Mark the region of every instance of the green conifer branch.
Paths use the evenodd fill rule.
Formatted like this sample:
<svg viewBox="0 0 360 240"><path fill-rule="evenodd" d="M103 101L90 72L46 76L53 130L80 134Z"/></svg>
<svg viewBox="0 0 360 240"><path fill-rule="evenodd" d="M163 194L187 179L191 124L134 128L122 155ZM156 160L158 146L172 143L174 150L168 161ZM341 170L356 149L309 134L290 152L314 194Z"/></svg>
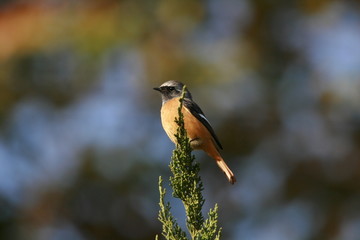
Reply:
<svg viewBox="0 0 360 240"><path fill-rule="evenodd" d="M190 141L187 135L184 125L184 121L182 111L183 100L185 95L186 87L184 86L179 108L178 113L179 117L175 121L178 125L177 133L175 135L177 142L169 167L173 175L170 178L170 185L173 190L173 197L181 199L186 212L186 225L192 240L219 240L221 232L217 225L218 217L217 213L218 209L217 205L209 211L207 220L205 220L202 213L202 208L205 201L202 194L203 189L203 184L199 175L200 168L199 164L195 161L195 157L191 154L192 150L190 145ZM162 234L167 240L179 240L188 239L186 233L179 227L170 211L171 209L169 201L165 204L164 198L167 190L162 185L162 179L160 176L159 181L160 203L159 217L158 218L163 225Z"/></svg>
<svg viewBox="0 0 360 240"><path fill-rule="evenodd" d="M182 230L178 225L175 220L170 211L171 209L170 204L168 201L165 205L164 197L165 199L166 190L162 185L163 180L161 176L159 178L159 183L160 201L159 203L160 209L159 213L158 218L162 224L163 228L162 233L165 238L169 240L187 240L186 233L182 231Z"/></svg>

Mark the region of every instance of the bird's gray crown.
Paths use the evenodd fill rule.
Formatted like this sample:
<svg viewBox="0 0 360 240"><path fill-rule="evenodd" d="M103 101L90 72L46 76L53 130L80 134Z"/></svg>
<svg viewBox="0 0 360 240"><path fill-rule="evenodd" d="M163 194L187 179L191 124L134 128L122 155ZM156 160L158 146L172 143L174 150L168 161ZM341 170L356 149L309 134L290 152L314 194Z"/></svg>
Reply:
<svg viewBox="0 0 360 240"><path fill-rule="evenodd" d="M176 97L181 97L184 84L180 82L172 80L171 80L164 83L158 88L154 88L154 90L156 90L160 92L162 96L162 100L163 104L169 100ZM185 98L187 98L192 99L191 93L186 89Z"/></svg>

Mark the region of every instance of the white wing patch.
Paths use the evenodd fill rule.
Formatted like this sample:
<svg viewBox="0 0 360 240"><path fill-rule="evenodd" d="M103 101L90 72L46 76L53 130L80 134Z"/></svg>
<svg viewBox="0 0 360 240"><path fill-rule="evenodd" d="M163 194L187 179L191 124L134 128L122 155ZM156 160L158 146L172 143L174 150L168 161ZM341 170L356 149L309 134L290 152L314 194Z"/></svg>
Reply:
<svg viewBox="0 0 360 240"><path fill-rule="evenodd" d="M199 114L199 116L203 119L210 125L210 123L207 119L203 114Z"/></svg>

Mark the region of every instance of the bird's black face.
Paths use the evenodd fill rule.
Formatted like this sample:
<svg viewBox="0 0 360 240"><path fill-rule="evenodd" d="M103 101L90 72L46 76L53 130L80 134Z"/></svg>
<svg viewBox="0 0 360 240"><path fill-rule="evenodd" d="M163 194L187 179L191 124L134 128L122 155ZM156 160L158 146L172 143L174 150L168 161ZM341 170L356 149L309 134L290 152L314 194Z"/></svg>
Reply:
<svg viewBox="0 0 360 240"><path fill-rule="evenodd" d="M170 99L176 97L180 97L182 92L182 88L180 89L175 86L164 86L160 87L160 92L164 95L165 95Z"/></svg>
<svg viewBox="0 0 360 240"><path fill-rule="evenodd" d="M158 88L154 88L154 90L156 90L160 92L162 96L162 99L163 103L164 103L169 100L176 97L181 97L182 91L184 84L180 83L181 82L173 81L172 80L167 82L166 82L163 84ZM191 99L191 95L189 91L186 91L185 96L186 97Z"/></svg>

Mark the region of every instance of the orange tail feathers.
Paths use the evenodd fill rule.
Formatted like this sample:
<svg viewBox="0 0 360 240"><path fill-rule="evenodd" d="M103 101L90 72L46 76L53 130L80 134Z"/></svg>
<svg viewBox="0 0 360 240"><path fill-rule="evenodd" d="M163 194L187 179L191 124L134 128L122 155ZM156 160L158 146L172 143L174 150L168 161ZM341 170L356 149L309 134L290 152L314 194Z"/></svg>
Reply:
<svg viewBox="0 0 360 240"><path fill-rule="evenodd" d="M236 179L233 173L222 158L220 157L219 156L216 160L216 162L220 168L225 174L231 184L234 184L236 181Z"/></svg>

